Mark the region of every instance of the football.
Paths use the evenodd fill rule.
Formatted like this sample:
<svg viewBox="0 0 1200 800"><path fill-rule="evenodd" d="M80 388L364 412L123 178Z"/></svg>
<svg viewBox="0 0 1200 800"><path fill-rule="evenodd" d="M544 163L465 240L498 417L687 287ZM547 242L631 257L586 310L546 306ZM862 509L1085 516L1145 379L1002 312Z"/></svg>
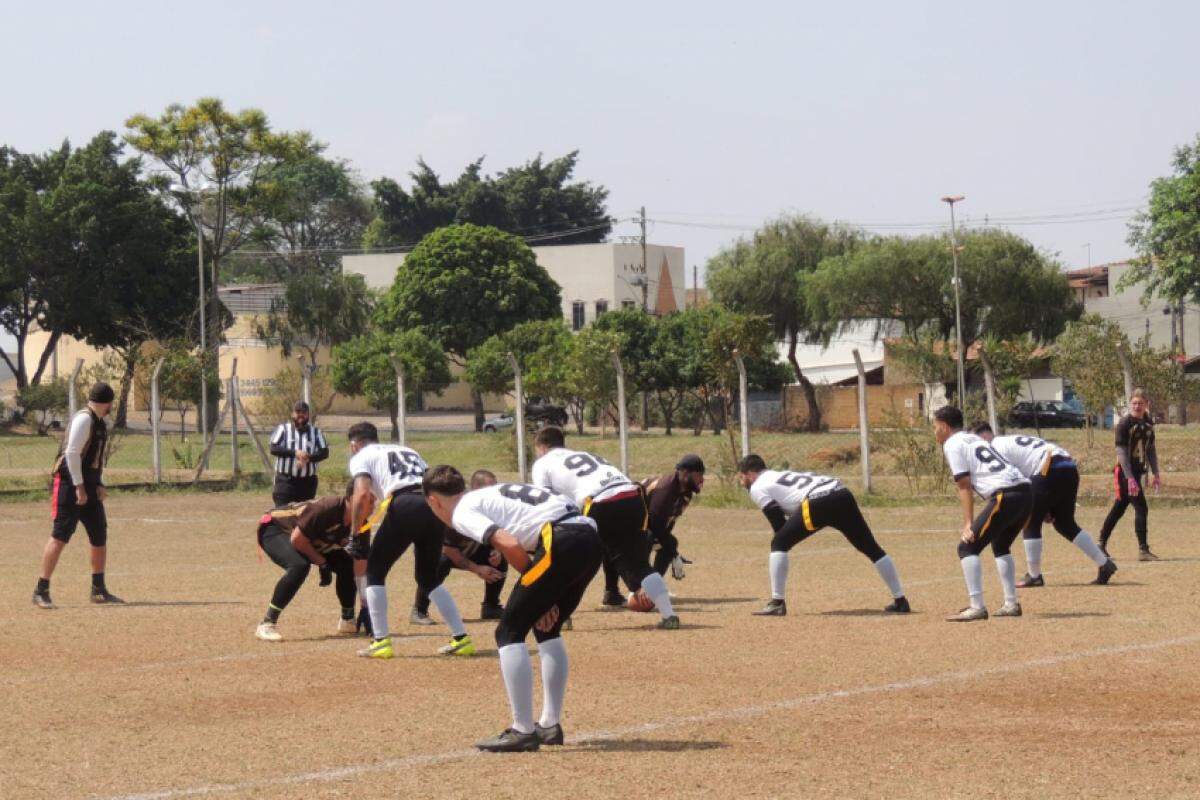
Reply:
<svg viewBox="0 0 1200 800"><path fill-rule="evenodd" d="M642 591L629 593L627 600L627 609L639 612L648 612L654 610L654 604Z"/></svg>

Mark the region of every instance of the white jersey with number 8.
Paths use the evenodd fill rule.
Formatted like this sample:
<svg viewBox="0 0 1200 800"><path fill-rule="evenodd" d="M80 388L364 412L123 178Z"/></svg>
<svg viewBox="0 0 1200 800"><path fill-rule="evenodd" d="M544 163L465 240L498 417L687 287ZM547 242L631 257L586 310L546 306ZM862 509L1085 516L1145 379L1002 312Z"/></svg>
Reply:
<svg viewBox="0 0 1200 800"><path fill-rule="evenodd" d="M761 472L750 488L751 499L763 510L773 503L777 504L789 517L796 513L805 501L811 497L824 495L843 487L838 479L809 472L765 470Z"/></svg>
<svg viewBox="0 0 1200 800"><path fill-rule="evenodd" d="M351 457L348 468L352 477L367 476L372 479L372 489L377 498L384 499L398 490L420 485L428 466L419 454L413 449L393 444L373 443L366 446Z"/></svg>
<svg viewBox="0 0 1200 800"><path fill-rule="evenodd" d="M532 468L532 483L567 496L582 508L588 499L597 500L607 493L619 487L633 488L633 484L628 477L602 458L586 452L570 450L566 448L555 448L537 460Z"/></svg>
<svg viewBox="0 0 1200 800"><path fill-rule="evenodd" d="M581 515L578 507L567 498L545 488L523 484L508 483L495 485L468 492L460 500L452 516L453 527L461 534L486 545L497 530L504 529L514 536L522 548L529 552L535 551L540 540L540 535L544 525ZM589 520L579 517L581 524L594 524Z"/></svg>
<svg viewBox="0 0 1200 800"><path fill-rule="evenodd" d="M945 441L943 450L952 475L956 481L965 476L970 476L971 485L978 494L985 498L989 498L998 491L1029 482L1018 469L1006 460L990 445L979 436L959 430Z"/></svg>

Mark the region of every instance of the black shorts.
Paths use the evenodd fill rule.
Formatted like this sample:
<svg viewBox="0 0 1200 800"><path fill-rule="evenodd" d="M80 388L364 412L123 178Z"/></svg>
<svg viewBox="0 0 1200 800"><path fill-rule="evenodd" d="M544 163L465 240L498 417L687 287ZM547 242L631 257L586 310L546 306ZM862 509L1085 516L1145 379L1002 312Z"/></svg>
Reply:
<svg viewBox="0 0 1200 800"><path fill-rule="evenodd" d="M878 544L862 514L855 497L849 489L843 487L818 497L805 500L800 508L773 537L771 545L772 552L788 552L797 544L823 528L831 527L841 532L848 542L874 563L887 555Z"/></svg>
<svg viewBox="0 0 1200 800"><path fill-rule="evenodd" d="M274 480L272 498L275 508L280 508L294 502L310 500L316 497L318 486L318 477L315 475L303 477L295 477L276 473Z"/></svg>
<svg viewBox="0 0 1200 800"><path fill-rule="evenodd" d="M425 592L434 591L441 583L438 570L446 528L429 507L419 487L412 490L403 490L392 495L386 513L372 541L367 561L367 585L384 585L388 572L409 546L413 545L415 557L415 575L418 586Z"/></svg>
<svg viewBox="0 0 1200 800"><path fill-rule="evenodd" d="M84 485L87 493L87 503L82 506L77 505L75 486L69 477L64 476L60 473L55 473L52 491L52 537L64 543L69 542L76 530L79 523L83 524L91 545L95 547L105 547L107 539L107 521L104 506L97 496L97 485L85 481Z"/></svg>
<svg viewBox="0 0 1200 800"><path fill-rule="evenodd" d="M1024 534L1027 539L1041 538L1041 528L1048 514L1055 529L1069 541L1073 541L1082 529L1074 518L1080 479L1077 467L1064 465L1056 466L1052 462L1046 474L1034 476L1032 482L1034 500L1032 512Z"/></svg>
<svg viewBox="0 0 1200 800"><path fill-rule="evenodd" d="M648 528L648 511L644 494L640 492L618 499L586 504L585 515L595 521L604 552L631 591L639 591L643 579L653 571L649 561L651 544Z"/></svg>
<svg viewBox="0 0 1200 800"><path fill-rule="evenodd" d="M988 500L971 525L976 535L975 540L969 543L960 541L958 548L959 557L964 558L970 555L979 555L989 544L996 558L1009 555L1012 544L1027 522L1033 509L1033 493L1030 484L1022 484L997 491Z"/></svg>
<svg viewBox="0 0 1200 800"><path fill-rule="evenodd" d="M559 637L562 624L576 609L588 585L599 569L602 559L603 549L595 527L582 520L548 524L543 529L540 543L529 568L516 583L505 605L504 613L496 629L495 637L498 647L524 642L530 630L534 630L535 639L540 642ZM551 630L544 632L534 628L535 623L555 605L559 611L558 621Z"/></svg>

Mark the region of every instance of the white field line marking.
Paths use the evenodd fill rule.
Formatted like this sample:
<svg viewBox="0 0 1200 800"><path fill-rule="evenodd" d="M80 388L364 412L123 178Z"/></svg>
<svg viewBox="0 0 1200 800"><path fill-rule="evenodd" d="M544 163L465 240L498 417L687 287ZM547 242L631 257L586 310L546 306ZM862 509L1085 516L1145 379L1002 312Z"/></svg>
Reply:
<svg viewBox="0 0 1200 800"><path fill-rule="evenodd" d="M974 670L948 672L882 684L873 684L815 693L773 702L742 707L717 709L701 714L656 721L614 729L589 732L571 738L569 745L625 738L675 728L746 719L842 699L893 693L936 686L957 681L970 681L985 677L1059 665L1092 658L1153 652L1169 648L1200 643L1200 633L1151 643L1120 645L1072 652ZM269 787L333 781L377 773L394 772L413 767L432 765L478 757L483 754L470 748L439 753L416 755L369 764L331 768L258 779L112 796L104 800L161 800L248 791Z"/></svg>

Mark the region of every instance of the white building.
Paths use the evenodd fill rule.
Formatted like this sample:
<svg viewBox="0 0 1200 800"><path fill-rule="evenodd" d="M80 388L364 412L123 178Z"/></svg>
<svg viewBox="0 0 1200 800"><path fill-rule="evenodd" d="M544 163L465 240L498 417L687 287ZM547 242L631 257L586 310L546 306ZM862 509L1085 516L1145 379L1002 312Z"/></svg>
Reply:
<svg viewBox="0 0 1200 800"><path fill-rule="evenodd" d="M1118 324L1132 342L1148 336L1151 346L1168 348L1172 343L1172 315L1166 301L1158 297L1143 305L1143 285L1119 289L1120 282L1132 267L1128 262L1117 262L1093 267L1073 270L1067 273L1078 300L1083 303L1086 312L1097 314ZM1200 309L1185 306L1181 327L1176 321L1176 337L1182 326L1182 344L1184 352L1193 354L1200 351Z"/></svg>

